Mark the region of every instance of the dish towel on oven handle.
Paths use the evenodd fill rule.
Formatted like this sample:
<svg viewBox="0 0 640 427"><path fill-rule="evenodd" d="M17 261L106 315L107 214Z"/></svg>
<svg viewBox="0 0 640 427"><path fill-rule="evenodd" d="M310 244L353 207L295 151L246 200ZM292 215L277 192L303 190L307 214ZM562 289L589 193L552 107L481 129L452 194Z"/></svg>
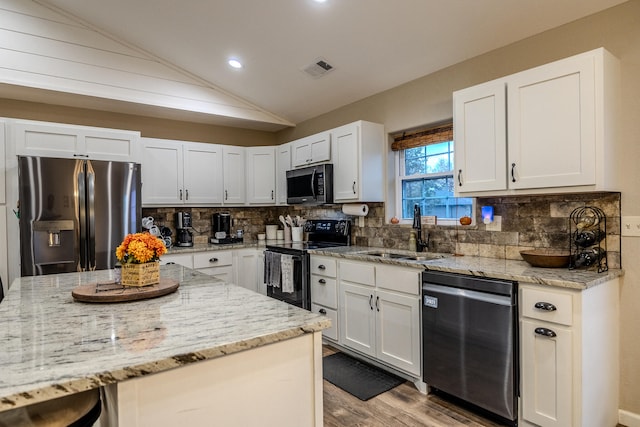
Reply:
<svg viewBox="0 0 640 427"><path fill-rule="evenodd" d="M294 256L282 254L281 257L281 272L282 276L281 280L282 290L283 293L294 293L294 277L293 268L294 264L293 257Z"/></svg>
<svg viewBox="0 0 640 427"><path fill-rule="evenodd" d="M267 251L265 253L265 281L267 286L271 286L276 288L280 288L281 284L281 254L273 252Z"/></svg>

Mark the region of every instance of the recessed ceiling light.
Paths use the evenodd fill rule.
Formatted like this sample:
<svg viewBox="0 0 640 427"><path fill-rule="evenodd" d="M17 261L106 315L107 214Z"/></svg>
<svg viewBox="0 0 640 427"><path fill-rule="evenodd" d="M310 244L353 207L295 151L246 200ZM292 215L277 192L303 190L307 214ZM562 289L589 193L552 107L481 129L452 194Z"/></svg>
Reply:
<svg viewBox="0 0 640 427"><path fill-rule="evenodd" d="M234 58L230 58L228 61L228 64L232 67L238 69L242 68L243 67L241 62L239 60Z"/></svg>
<svg viewBox="0 0 640 427"><path fill-rule="evenodd" d="M326 0L313 0L318 3L322 3L326 2Z"/></svg>

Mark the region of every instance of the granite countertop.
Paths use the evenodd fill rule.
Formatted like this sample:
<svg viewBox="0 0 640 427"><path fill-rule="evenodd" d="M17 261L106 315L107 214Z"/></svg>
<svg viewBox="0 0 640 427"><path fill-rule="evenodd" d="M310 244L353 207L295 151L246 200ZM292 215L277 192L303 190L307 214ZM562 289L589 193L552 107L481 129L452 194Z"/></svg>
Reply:
<svg viewBox="0 0 640 427"><path fill-rule="evenodd" d="M598 273L593 270L570 270L566 268L543 268L533 267L524 261L510 260L469 256L454 256L450 254L428 253L418 253L400 250L392 250L381 248L354 246L344 246L346 247L315 249L308 252L317 255L321 255L411 267L426 270L456 273L482 277L486 277L559 287L583 290L606 282L624 274L623 269L610 269L606 272ZM370 253L382 253L403 255L411 258L393 258L381 256L374 256ZM410 259L415 257L424 259Z"/></svg>
<svg viewBox="0 0 640 427"><path fill-rule="evenodd" d="M0 306L0 340L2 347L0 354L0 411L26 405L128 379L166 370L322 330L331 325L327 318L177 265L161 266L161 276L178 280L181 284L177 292L158 298L132 302L91 304L74 301L70 292L78 285L110 280L112 270L17 278Z"/></svg>
<svg viewBox="0 0 640 427"><path fill-rule="evenodd" d="M172 246L168 249L167 254L179 254L196 252L215 251L249 248L265 247L265 244L260 245L255 241L243 241L243 242L224 244L196 243L190 247L184 247Z"/></svg>

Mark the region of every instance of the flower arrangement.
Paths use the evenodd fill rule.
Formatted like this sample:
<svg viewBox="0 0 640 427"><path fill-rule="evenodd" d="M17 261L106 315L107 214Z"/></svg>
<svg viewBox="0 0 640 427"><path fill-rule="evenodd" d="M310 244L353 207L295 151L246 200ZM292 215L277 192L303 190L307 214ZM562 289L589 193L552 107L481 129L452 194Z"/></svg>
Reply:
<svg viewBox="0 0 640 427"><path fill-rule="evenodd" d="M161 256L167 252L166 246L162 240L148 233L137 233L133 234L128 234L124 239L121 245L116 248L116 257L121 264L140 264L157 261Z"/></svg>

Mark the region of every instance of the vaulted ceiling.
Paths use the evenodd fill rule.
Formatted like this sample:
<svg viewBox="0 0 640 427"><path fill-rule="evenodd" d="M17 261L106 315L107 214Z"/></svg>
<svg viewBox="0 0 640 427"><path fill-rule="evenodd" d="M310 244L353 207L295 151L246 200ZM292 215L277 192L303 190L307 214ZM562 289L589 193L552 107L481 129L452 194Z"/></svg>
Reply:
<svg viewBox="0 0 640 427"><path fill-rule="evenodd" d="M36 0L40 3L58 8L118 40L141 49L205 81L293 124L298 123L473 57L621 3L623 0L329 0L321 2L310 0ZM314 78L302 70L319 60L325 60L334 68L322 77ZM244 64L242 69L231 69L226 62L229 57L237 57Z"/></svg>

